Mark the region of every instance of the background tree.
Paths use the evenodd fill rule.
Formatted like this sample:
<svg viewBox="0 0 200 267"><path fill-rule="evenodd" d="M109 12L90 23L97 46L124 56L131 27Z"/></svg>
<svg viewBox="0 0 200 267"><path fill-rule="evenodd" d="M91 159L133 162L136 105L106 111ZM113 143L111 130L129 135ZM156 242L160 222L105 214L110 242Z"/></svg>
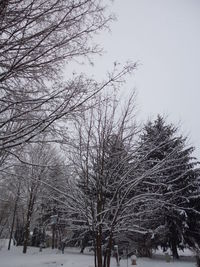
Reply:
<svg viewBox="0 0 200 267"><path fill-rule="evenodd" d="M166 124L164 118L160 116L153 122L149 122L145 125L139 141L140 145L139 152L140 157L144 159L141 166L144 170L148 170L159 165L160 162L163 162L163 166L156 174L150 175L139 190L146 192L153 192L158 194L158 205L145 219L146 213L142 220L145 226L147 220L147 225L153 230L155 234L153 242L158 245L171 248L174 257L178 259L177 247L183 248L188 243L186 238L190 222L190 221L194 215L196 218L198 212L195 206L194 199L199 199L197 180L198 176L197 161L192 155L194 148L186 146L186 138L178 135L176 127L171 124ZM147 203L146 209L151 209L150 203Z"/></svg>
<svg viewBox="0 0 200 267"><path fill-rule="evenodd" d="M23 164L26 172L26 180L25 180L27 199L27 206L26 219L24 231L24 236L23 253L26 253L28 242L31 223L32 216L34 212L34 207L38 200L39 196L41 201L41 196L44 191L44 183L48 184L48 180L51 172L51 166L55 166L54 165L56 157L56 151L47 144L31 145L29 149L25 155L27 164Z"/></svg>
<svg viewBox="0 0 200 267"><path fill-rule="evenodd" d="M36 223L38 208L42 203L42 197L45 197L46 187L51 178L51 174L53 171L54 165L57 161L58 164L58 157L55 149L54 149L48 144L43 143L41 144L37 144L26 146L26 149L23 150L19 156L20 162L17 160L12 168L9 168L6 173L8 179L3 182L4 186L6 186L10 196L13 196L14 202L13 209L12 207L13 212L10 235L10 241L13 236L13 229L16 228L16 234L17 240L23 240L23 252L26 253L27 247L29 240L30 227L32 227L32 224ZM18 213L21 213L22 208L24 215L24 221L18 220ZM46 196L47 199L47 193Z"/></svg>
<svg viewBox="0 0 200 267"><path fill-rule="evenodd" d="M54 157L54 162L53 166L50 166L49 169L48 181L43 184L44 188L43 190L43 194L41 198L40 215L38 219L41 228L45 228L46 226L51 225L52 231L52 249L57 248L61 245L62 241L65 237L67 223L70 218L68 218L67 206L65 204L65 195L67 187L69 176L69 166L66 166L63 159L57 155L55 159ZM52 224L52 219L54 215L56 219L56 224Z"/></svg>

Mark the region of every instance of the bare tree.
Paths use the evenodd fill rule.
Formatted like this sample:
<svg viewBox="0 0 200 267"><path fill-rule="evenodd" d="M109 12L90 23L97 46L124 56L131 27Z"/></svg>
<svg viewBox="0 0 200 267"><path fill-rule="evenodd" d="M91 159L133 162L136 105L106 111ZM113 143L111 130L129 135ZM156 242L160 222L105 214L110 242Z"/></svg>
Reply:
<svg viewBox="0 0 200 267"><path fill-rule="evenodd" d="M92 46L90 42L94 34L107 27L109 23L112 19L112 15L106 15L106 9L99 0L69 0L52 0L48 1L44 0L24 0L14 1L6 0L0 2L0 11L1 15L0 22L0 108L0 153L1 159L5 159L11 148L21 145L28 142L48 129L55 130L54 122L64 117L74 116L74 112L79 112L81 107L89 99L108 85L119 79L124 74L131 69L127 66L118 73L114 74L101 84L95 82L82 76L74 76L71 80L65 81L63 74L64 65L78 57L87 57L91 54L101 51L96 45Z"/></svg>
<svg viewBox="0 0 200 267"><path fill-rule="evenodd" d="M8 195L12 196L13 200L12 211L10 222L11 221L10 237L10 241L13 236L13 232L16 227L16 216L19 210L19 209L23 208L24 216L24 222L23 247L23 253L26 253L29 238L30 228L32 226L32 222L37 220L32 216L38 217L37 212L38 207L41 203L42 199L45 195L46 191L45 188L48 184L49 179L51 179L51 174L54 169L54 165L56 161L58 161L57 151L50 146L50 144L43 143L39 144L30 144L24 148L19 156L20 162L16 159L14 166L6 171L4 169L4 175L7 174L7 179L2 181L2 185L7 189ZM10 250L10 243L8 248ZM49 199L52 196L48 196Z"/></svg>
<svg viewBox="0 0 200 267"><path fill-rule="evenodd" d="M38 201L40 196L44 190L44 186L43 182L47 182L50 174L50 167L54 164L54 160L56 157L56 152L49 145L45 144L39 144L35 145L31 145L28 149L24 156L26 160L26 164L22 164L21 168L22 168L24 184L24 196L26 199L26 217L24 231L24 236L23 253L26 253L28 242L30 230L31 222L34 211L35 206Z"/></svg>
<svg viewBox="0 0 200 267"><path fill-rule="evenodd" d="M21 89L27 90L24 85L28 85L30 81L37 86L34 91L36 94L40 83L44 91L44 83L45 79L51 79L59 74L63 66L64 60L71 61L74 57L82 55L87 56L91 53L100 51L96 45L92 46L88 41L92 39L93 34L106 27L108 22L113 18L105 15L105 8L98 0L83 0L79 1L53 0L48 1L44 0L30 0L26 1L22 0L16 1L5 0L0 2L1 21L0 19L1 39L0 51L1 63L0 67L1 71L0 77L1 89L5 92L13 92L17 93Z"/></svg>
<svg viewBox="0 0 200 267"><path fill-rule="evenodd" d="M102 267L110 267L111 252L116 234L122 227L122 223L126 217L128 204L130 201L130 193L135 181L130 182L130 177L132 169L130 163L133 156L133 142L137 129L134 118L133 109L133 98L131 98L121 115L119 115L120 110L117 109L117 103L116 99L110 103L110 99L100 100L97 110L93 110L86 116L79 129L79 142L76 148L76 152L73 151L72 159L74 164L77 187L73 194L68 200L68 204L72 213L78 213L77 219L83 222L82 227L91 231L93 236L95 251L95 266ZM104 253L102 250L103 240L104 238Z"/></svg>
<svg viewBox="0 0 200 267"><path fill-rule="evenodd" d="M12 238L13 238L14 227L15 225L16 216L18 205L18 203L20 195L21 183L21 179L18 179L17 181L16 188L17 186L16 191L16 195L14 200L14 204L12 218L10 233L8 246L8 250L10 250Z"/></svg>

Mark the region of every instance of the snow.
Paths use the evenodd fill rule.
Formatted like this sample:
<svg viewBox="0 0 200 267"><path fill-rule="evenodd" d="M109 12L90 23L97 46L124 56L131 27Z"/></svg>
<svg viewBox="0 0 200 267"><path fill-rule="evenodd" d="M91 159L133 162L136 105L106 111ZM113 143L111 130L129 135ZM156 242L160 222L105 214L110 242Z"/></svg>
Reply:
<svg viewBox="0 0 200 267"><path fill-rule="evenodd" d="M45 249L41 252L39 252L39 248L28 248L27 254L22 254L22 247L12 247L9 252L5 247L0 250L0 267L62 267L94 267L93 256L91 253L80 254L80 250L71 248L66 249L64 254L57 250ZM178 261L172 261L169 263L165 262L164 258L160 257L152 259L146 258L137 258L137 267L195 267L195 261L190 257L182 257L182 259ZM127 267L127 260L123 258L120 262L120 267ZM111 263L111 267L115 267L117 266L116 262L114 258L112 258ZM131 262L128 258L128 266L131 267Z"/></svg>
<svg viewBox="0 0 200 267"><path fill-rule="evenodd" d="M195 255L193 251L187 248L186 248L183 250L178 249L178 252L179 256L190 257L194 257ZM165 252L163 252L163 249L159 247L156 251L155 250L156 255L165 255ZM168 248L166 252L169 252L167 253L171 254L171 252L169 248Z"/></svg>

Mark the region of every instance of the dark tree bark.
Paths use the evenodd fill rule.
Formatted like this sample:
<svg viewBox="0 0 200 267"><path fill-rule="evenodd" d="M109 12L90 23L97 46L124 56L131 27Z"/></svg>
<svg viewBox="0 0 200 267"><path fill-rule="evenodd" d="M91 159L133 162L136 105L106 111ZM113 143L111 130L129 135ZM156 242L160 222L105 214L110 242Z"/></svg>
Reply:
<svg viewBox="0 0 200 267"><path fill-rule="evenodd" d="M197 267L200 267L200 255L198 253L196 256L196 261Z"/></svg>
<svg viewBox="0 0 200 267"><path fill-rule="evenodd" d="M52 227L52 249L56 248L55 247L55 224L53 224Z"/></svg>
<svg viewBox="0 0 200 267"><path fill-rule="evenodd" d="M109 239L109 241L106 253L106 262L105 263L107 264L103 266L106 267L110 267L111 253L113 240L112 239L112 232Z"/></svg>
<svg viewBox="0 0 200 267"><path fill-rule="evenodd" d="M26 253L27 251L28 242L29 238L30 228L31 217L33 212L33 208L35 200L35 197L33 195L33 187L31 190L29 201L27 215L25 227L24 232L24 240L23 249L23 253Z"/></svg>
<svg viewBox="0 0 200 267"><path fill-rule="evenodd" d="M102 267L102 237L101 226L99 226L99 230L96 234L96 249L97 261L97 265L98 267Z"/></svg>
<svg viewBox="0 0 200 267"><path fill-rule="evenodd" d="M13 235L14 226L15 222L15 218L17 210L17 206L20 192L19 193L20 188L18 188L18 190L16 198L13 212L13 216L11 228L10 235L9 239L8 250L10 250L12 237Z"/></svg>
<svg viewBox="0 0 200 267"><path fill-rule="evenodd" d="M10 250L12 237L13 236L13 232L14 228L15 220L17 209L18 202L20 194L21 183L19 180L17 190L17 194L16 196L14 208L13 213L13 218L12 222L10 235L8 247L8 250Z"/></svg>
<svg viewBox="0 0 200 267"><path fill-rule="evenodd" d="M172 238L171 241L171 246L172 254L174 259L179 259L178 250L177 251L177 246L175 238Z"/></svg>

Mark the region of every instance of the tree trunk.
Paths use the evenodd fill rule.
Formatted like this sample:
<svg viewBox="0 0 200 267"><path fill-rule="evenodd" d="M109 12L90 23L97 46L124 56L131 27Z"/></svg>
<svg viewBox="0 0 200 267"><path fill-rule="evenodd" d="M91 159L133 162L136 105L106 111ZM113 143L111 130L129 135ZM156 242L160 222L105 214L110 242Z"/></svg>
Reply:
<svg viewBox="0 0 200 267"><path fill-rule="evenodd" d="M58 246L58 233L56 228L55 235L55 247L57 250Z"/></svg>
<svg viewBox="0 0 200 267"><path fill-rule="evenodd" d="M29 201L28 207L27 216L24 232L24 240L23 249L23 253L26 253L27 251L28 241L29 237L30 225L31 218L33 210L34 202L33 193L31 190Z"/></svg>
<svg viewBox="0 0 200 267"><path fill-rule="evenodd" d="M94 234L94 230L93 233L93 239L94 253L94 263L95 267L97 267L97 259L96 246L96 238Z"/></svg>
<svg viewBox="0 0 200 267"><path fill-rule="evenodd" d="M10 250L12 237L13 235L14 226L15 222L15 218L17 207L17 199L16 199L13 213L13 218L11 228L10 235L9 239L8 250Z"/></svg>
<svg viewBox="0 0 200 267"><path fill-rule="evenodd" d="M20 191L20 187L19 185L17 192L17 194L15 202L13 214L13 218L12 222L10 235L8 247L8 250L10 250L12 237L13 235L14 226L15 222L15 218L17 209L17 205L19 197Z"/></svg>
<svg viewBox="0 0 200 267"><path fill-rule="evenodd" d="M107 255L107 248L106 251L104 255L103 267L106 267Z"/></svg>
<svg viewBox="0 0 200 267"><path fill-rule="evenodd" d="M106 258L106 263L107 265L103 267L110 267L111 256L112 244L112 234L111 234L109 239L108 248L106 252L107 256L106 255L107 260Z"/></svg>
<svg viewBox="0 0 200 267"><path fill-rule="evenodd" d="M171 246L172 254L174 259L179 259L178 251L177 250L177 246L176 242L174 238L172 238L171 242Z"/></svg>
<svg viewBox="0 0 200 267"><path fill-rule="evenodd" d="M23 249L23 253L26 253L27 251L28 241L29 237L30 223L31 213L32 212L28 211L27 216L27 220L25 225L24 234L24 240Z"/></svg>
<svg viewBox="0 0 200 267"><path fill-rule="evenodd" d="M101 245L102 241L101 243L102 240L101 231L98 231L96 234L96 247L97 263L97 267L102 267L102 250Z"/></svg>
<svg viewBox="0 0 200 267"><path fill-rule="evenodd" d="M197 253L196 258L196 263L197 267L200 267L200 254Z"/></svg>
<svg viewBox="0 0 200 267"><path fill-rule="evenodd" d="M100 189L97 204L97 223L99 224L97 228L96 235L96 247L97 263L97 267L101 267L103 266L102 257L102 230L101 219L101 215L100 215L102 211L102 193L100 188L99 191Z"/></svg>
<svg viewBox="0 0 200 267"><path fill-rule="evenodd" d="M52 227L52 249L56 248L55 247L55 224L53 224Z"/></svg>

